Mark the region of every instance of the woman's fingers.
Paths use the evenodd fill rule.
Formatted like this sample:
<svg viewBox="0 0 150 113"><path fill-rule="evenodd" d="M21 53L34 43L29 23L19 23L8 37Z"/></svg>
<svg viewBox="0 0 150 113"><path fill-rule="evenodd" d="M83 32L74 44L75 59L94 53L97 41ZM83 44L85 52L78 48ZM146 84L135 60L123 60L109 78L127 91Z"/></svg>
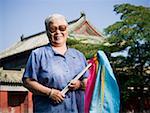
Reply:
<svg viewBox="0 0 150 113"><path fill-rule="evenodd" d="M64 95L62 95L60 91L56 89L53 89L53 95L52 93L51 98L55 103L59 103L63 101L64 99Z"/></svg>
<svg viewBox="0 0 150 113"><path fill-rule="evenodd" d="M81 82L82 81L76 80L72 80L70 83L69 89L70 88L72 90L76 90L80 88Z"/></svg>

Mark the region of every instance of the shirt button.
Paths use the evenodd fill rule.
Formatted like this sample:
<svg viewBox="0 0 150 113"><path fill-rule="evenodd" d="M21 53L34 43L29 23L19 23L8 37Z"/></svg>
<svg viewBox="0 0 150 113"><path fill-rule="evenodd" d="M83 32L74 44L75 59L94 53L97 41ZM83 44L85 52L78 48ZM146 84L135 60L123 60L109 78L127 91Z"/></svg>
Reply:
<svg viewBox="0 0 150 113"><path fill-rule="evenodd" d="M76 110L73 109L70 111L74 112Z"/></svg>
<svg viewBox="0 0 150 113"><path fill-rule="evenodd" d="M67 98L71 98L70 97L69 93L67 96L66 94Z"/></svg>

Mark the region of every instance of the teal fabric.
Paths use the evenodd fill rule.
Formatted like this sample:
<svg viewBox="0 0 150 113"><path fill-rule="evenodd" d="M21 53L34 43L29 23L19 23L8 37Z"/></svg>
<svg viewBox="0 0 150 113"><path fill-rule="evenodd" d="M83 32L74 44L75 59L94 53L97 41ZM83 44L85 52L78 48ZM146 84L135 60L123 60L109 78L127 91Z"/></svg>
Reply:
<svg viewBox="0 0 150 113"><path fill-rule="evenodd" d="M113 73L113 71L111 67L107 57L103 51L98 51L97 55L99 63L97 76L95 85L93 95L91 102L91 104L89 113L119 113L120 105L120 97L119 88L115 77ZM106 72L105 73L104 78L104 90L102 90L102 80L101 82L102 71ZM102 99L104 97L104 101L102 101ZM102 94L104 94L104 96L102 97Z"/></svg>

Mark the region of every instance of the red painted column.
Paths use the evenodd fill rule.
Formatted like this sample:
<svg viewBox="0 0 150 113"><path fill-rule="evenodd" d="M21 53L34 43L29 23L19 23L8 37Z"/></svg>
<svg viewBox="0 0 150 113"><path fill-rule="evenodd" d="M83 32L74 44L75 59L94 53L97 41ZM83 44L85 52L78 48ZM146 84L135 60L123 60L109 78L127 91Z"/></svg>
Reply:
<svg viewBox="0 0 150 113"><path fill-rule="evenodd" d="M5 113L7 113L9 111L8 108L8 92L6 91L0 91L0 112Z"/></svg>
<svg viewBox="0 0 150 113"><path fill-rule="evenodd" d="M32 97L32 93L30 92L28 92L28 113L33 113L33 106Z"/></svg>
<svg viewBox="0 0 150 113"><path fill-rule="evenodd" d="M20 111L22 112L19 113L25 113L24 107L24 103L21 103L20 107Z"/></svg>

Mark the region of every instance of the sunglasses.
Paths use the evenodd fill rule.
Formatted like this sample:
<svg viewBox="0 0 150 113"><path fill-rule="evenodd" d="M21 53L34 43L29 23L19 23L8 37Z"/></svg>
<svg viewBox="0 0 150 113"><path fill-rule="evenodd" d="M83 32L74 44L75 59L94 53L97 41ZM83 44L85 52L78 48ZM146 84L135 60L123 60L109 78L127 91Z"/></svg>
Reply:
<svg viewBox="0 0 150 113"><path fill-rule="evenodd" d="M49 27L49 31L52 33L56 32L58 28L60 31L65 31L67 27L66 25L61 25L57 27L55 26L51 26Z"/></svg>

